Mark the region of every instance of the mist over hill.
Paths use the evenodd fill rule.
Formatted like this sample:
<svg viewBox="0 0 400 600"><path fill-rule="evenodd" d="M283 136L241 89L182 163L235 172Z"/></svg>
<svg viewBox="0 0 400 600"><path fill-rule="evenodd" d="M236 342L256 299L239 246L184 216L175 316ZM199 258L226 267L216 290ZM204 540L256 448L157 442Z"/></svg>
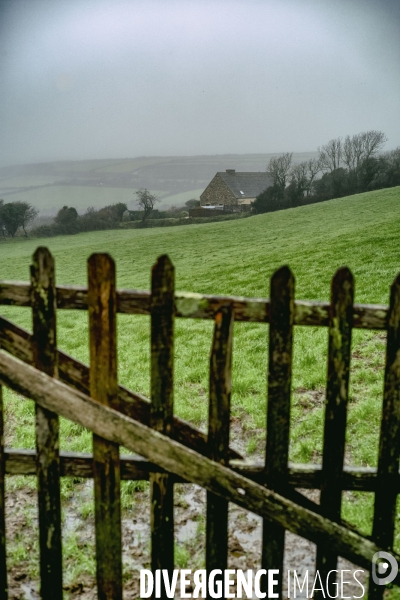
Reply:
<svg viewBox="0 0 400 600"><path fill-rule="evenodd" d="M135 208L134 192L138 189L146 188L154 192L161 201L160 207L168 208L173 205L183 205L189 198L198 198L217 171L232 169L239 171L265 171L271 157L278 154L235 154L171 157L144 157L104 160L65 161L9 166L0 169L0 196L5 202L18 201L27 201L44 214L53 215L64 205L73 206L82 214L90 205L98 208L116 202L126 202L129 208ZM317 156L316 152L293 154L294 162L300 162Z"/></svg>

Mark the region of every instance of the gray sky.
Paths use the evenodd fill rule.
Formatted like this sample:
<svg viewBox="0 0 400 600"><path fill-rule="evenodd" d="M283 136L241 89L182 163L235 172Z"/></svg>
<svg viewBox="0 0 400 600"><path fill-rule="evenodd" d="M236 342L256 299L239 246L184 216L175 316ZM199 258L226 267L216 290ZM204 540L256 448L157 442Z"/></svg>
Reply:
<svg viewBox="0 0 400 600"><path fill-rule="evenodd" d="M151 0L47 0L0 0L0 165L66 159L115 158L148 155L180 155L312 151L330 139L371 129L383 130L389 139L386 150L400 145L400 2L396 0Z"/></svg>

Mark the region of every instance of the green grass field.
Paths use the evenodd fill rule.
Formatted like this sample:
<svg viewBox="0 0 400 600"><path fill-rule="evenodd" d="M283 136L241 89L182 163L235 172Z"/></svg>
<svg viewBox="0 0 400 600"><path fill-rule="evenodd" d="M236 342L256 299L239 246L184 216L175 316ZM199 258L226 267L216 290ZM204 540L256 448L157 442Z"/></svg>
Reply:
<svg viewBox="0 0 400 600"><path fill-rule="evenodd" d="M0 243L0 279L27 280L31 256L38 245L47 245L55 257L57 282L61 284L86 284L86 259L94 252L108 252L116 261L118 287L149 289L151 266L160 254L167 253L175 265L177 290L205 293L269 297L269 276L280 266L288 263L296 278L296 299L329 300L330 278L338 268L346 264L354 274L356 286L355 301L361 303L388 303L390 285L400 270L400 187L235 221L173 228L98 232L42 240L16 239ZM319 462L321 458L324 389L326 373L327 331L321 328L299 328L295 330L292 424L290 459L297 462ZM382 393L385 337L382 333L355 331L353 335L353 353L347 439L347 460L350 465L376 465ZM259 324L235 324L232 409L233 415L240 418L243 428L240 440L250 454L261 455L265 437L266 383L268 326ZM176 324L175 409L177 414L203 428L207 417L208 361L212 331L212 322L178 319ZM149 321L147 317L118 315L119 378L121 383L146 395L149 391ZM7 446L34 447L33 408L30 402L22 402L9 392L6 396L6 426ZM88 363L87 314L82 312L58 311L58 341L60 348ZM346 493L343 516L357 525L364 532L369 533L372 504L372 495ZM91 435L63 421L61 447L75 451L90 451ZM0 307L1 314L30 329L29 309Z"/></svg>

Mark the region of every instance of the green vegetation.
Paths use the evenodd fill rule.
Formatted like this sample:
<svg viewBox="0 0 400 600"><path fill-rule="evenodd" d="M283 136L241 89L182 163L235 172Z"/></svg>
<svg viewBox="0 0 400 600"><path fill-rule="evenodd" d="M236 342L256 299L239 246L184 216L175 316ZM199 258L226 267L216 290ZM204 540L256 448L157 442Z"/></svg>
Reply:
<svg viewBox="0 0 400 600"><path fill-rule="evenodd" d="M124 230L97 232L39 240L14 239L1 242L0 279L28 280L30 258L38 245L47 245L55 257L58 284L86 284L86 260L92 252L108 252L116 261L118 288L149 289L151 267L160 254L167 253L176 267L176 289L211 294L227 294L266 298L269 294L269 279L274 270L287 263L296 275L296 299L329 300L330 278L338 268L346 264L353 271L356 284L355 300L359 303L388 303L389 288L400 269L400 186L236 221L163 229ZM327 330L307 327L295 329L292 425L290 460L298 462L319 462L321 458L324 389L326 373ZM383 332L354 331L347 441L347 460L349 464L376 465L382 392L385 338ZM266 401L265 397L268 329L267 325L238 323L235 327L234 346L232 411L235 424L233 439L253 455L262 451L264 444ZM175 378L175 413L205 429L207 416L208 360L213 322L178 319L176 323ZM122 384L145 394L149 393L149 318L141 316L118 315L119 378ZM33 426L34 412L30 401L22 402L11 393L6 392L6 428L7 446L34 447ZM58 345L82 361L88 362L87 316L84 312L58 311ZM345 493L344 516L366 532L370 531L371 495ZM79 426L63 421L61 448L76 451L90 451L92 437ZM31 317L28 309L1 307L2 314L30 329Z"/></svg>
<svg viewBox="0 0 400 600"><path fill-rule="evenodd" d="M318 158L313 158L293 164L293 153L286 153L270 159L267 169L273 180L273 185L259 194L253 204L253 210L259 214L351 195L400 185L400 147L388 152L380 153L387 140L386 135L381 131L372 130L351 136L347 135L344 141L340 138L333 139L318 149ZM321 178L316 177L321 173Z"/></svg>

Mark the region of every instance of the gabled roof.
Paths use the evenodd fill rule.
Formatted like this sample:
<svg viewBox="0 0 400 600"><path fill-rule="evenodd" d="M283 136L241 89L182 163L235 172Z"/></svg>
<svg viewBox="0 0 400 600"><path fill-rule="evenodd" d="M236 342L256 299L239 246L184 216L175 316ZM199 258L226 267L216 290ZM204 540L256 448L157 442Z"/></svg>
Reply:
<svg viewBox="0 0 400 600"><path fill-rule="evenodd" d="M228 186L237 199L252 198L256 197L267 188L273 185L273 178L268 172L237 172L234 170L226 170L228 171L216 173L218 174Z"/></svg>

